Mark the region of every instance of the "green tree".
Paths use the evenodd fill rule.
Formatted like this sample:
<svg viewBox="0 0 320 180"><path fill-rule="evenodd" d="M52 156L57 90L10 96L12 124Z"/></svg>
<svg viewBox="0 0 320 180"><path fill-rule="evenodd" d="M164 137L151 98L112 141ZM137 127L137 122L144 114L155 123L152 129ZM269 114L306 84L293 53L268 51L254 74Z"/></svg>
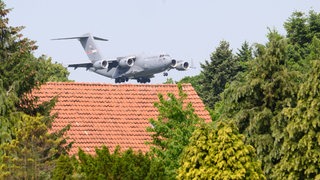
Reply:
<svg viewBox="0 0 320 180"><path fill-rule="evenodd" d="M309 30L307 22L307 17L305 17L304 13L300 12L296 11L298 12L294 12L288 20L284 24L287 34L287 36L290 40L292 44L297 44L301 46L304 46L307 42L311 42L310 41L306 35L308 34Z"/></svg>
<svg viewBox="0 0 320 180"><path fill-rule="evenodd" d="M175 84L174 80L171 78L167 78L166 82L162 83L165 84Z"/></svg>
<svg viewBox="0 0 320 180"><path fill-rule="evenodd" d="M0 75L1 87L7 96L3 96L4 99L11 104L13 103L16 107L10 106L11 109L6 108L6 114L2 114L1 123L6 127L1 127L2 129L6 129L7 132L2 132L10 136L11 127L15 122L9 118L10 113L9 112L22 111L30 115L36 116L37 113L48 116L53 104L45 102L41 104L35 102L36 98L28 95L33 89L38 87L45 82L49 81L67 81L68 71L61 65L56 63L54 64L51 63L51 58L47 58L44 56L37 58L33 56L33 51L37 49L35 42L23 37L23 36L20 32L24 27L13 27L8 25L9 21L7 16L11 9L6 9L4 1L0 1L0 64L1 62L0 71ZM9 141L10 137L5 139Z"/></svg>
<svg viewBox="0 0 320 180"><path fill-rule="evenodd" d="M67 128L57 132L49 133L47 127L51 126L52 120L42 116L33 117L22 113L16 113L14 118L19 119L15 125L14 132L15 138L9 142L1 143L0 148L1 153L0 164L0 178L27 179L35 179L44 178L45 176L49 176L54 167L54 161L51 161L61 155L66 154L68 149L71 146L66 146L66 140L62 137Z"/></svg>
<svg viewBox="0 0 320 180"><path fill-rule="evenodd" d="M175 178L176 174L176 171L179 166L179 162L178 161L181 153L185 146L189 143L189 139L198 124L205 122L195 114L191 103L186 104L184 101L186 98L186 94L183 92L181 84L178 85L179 91L179 97L177 98L169 92L167 98L161 94L159 94L159 102L156 102L155 105L159 112L158 118L149 120L153 127L146 128L149 133L151 131L152 141L147 143L151 145L151 151L160 161L164 166L166 175L171 179Z"/></svg>
<svg viewBox="0 0 320 180"><path fill-rule="evenodd" d="M190 83L193 87L199 96L201 94L202 84L200 83L204 77L203 73L198 74L200 75L192 76L187 76L183 78L178 82L181 84L186 83Z"/></svg>
<svg viewBox="0 0 320 180"><path fill-rule="evenodd" d="M274 178L283 179L320 179L320 150L320 111L320 59L314 61L312 71L308 74L308 78L305 83L301 84L298 95L298 103L296 107L284 108L281 114L285 117L283 119L287 121L287 125L284 129L284 140L281 150L281 159L274 169L275 172L273 176Z"/></svg>
<svg viewBox="0 0 320 180"><path fill-rule="evenodd" d="M64 145L65 141L63 135L66 129L56 132L48 132L54 118L55 117L50 115L50 111L54 105L55 99L47 102L40 103L36 103L37 98L33 97L29 94L33 89L38 87L43 83L49 80L67 80L68 71L59 64L52 64L51 59L44 56L37 58L33 56L33 51L37 49L35 42L23 37L20 32L24 27L13 27L8 25L9 20L7 16L11 9L6 9L4 2L0 0L0 95L0 153L0 177L12 179L17 178L21 179L40 178L47 175L50 176L50 171L53 167L53 161L61 155L65 153L68 147Z"/></svg>
<svg viewBox="0 0 320 180"><path fill-rule="evenodd" d="M220 93L223 92L226 84L231 82L234 78L237 73L239 68L232 53L232 51L229 46L229 43L225 41L221 41L219 47L217 47L215 51L211 54L210 61L205 61L205 63L201 65L203 77L200 81L201 86L200 95L206 106L213 109L216 102L220 100Z"/></svg>
<svg viewBox="0 0 320 180"><path fill-rule="evenodd" d="M240 72L244 72L248 69L247 66L247 62L251 60L253 60L253 50L252 48L246 40L242 45L241 47L236 54L236 58L238 63L239 63L239 69L238 73Z"/></svg>
<svg viewBox="0 0 320 180"><path fill-rule="evenodd" d="M35 42L24 37L20 32L24 27L20 26L16 27L9 26L9 20L7 16L11 9L6 9L4 1L0 1L0 64L1 62L0 71L0 79L2 80L4 91L14 92L18 98L14 99L16 107L20 110L24 111L29 114L30 113L25 106L33 105L34 99L27 98L26 93L30 93L33 89L48 81L68 81L67 77L70 73L60 64L53 64L50 57L41 56L38 58L34 57L33 51L37 49ZM33 116L37 113L33 112Z"/></svg>
<svg viewBox="0 0 320 180"><path fill-rule="evenodd" d="M181 161L181 165L178 171L177 179L266 179L261 169L261 163L256 159L255 150L251 145L245 145L243 141L244 137L237 132L235 128L225 123L220 122L217 126L217 130L205 124L196 130L191 137L189 145L184 150Z"/></svg>
<svg viewBox="0 0 320 180"><path fill-rule="evenodd" d="M221 119L228 117L234 120L238 128L240 133L245 135L245 142L253 146L257 151L257 157L261 160L264 171L268 177L273 171L274 165L279 161L281 157L279 153L282 141L283 133L283 128L285 125L285 121L279 121L279 115L283 108L290 106L295 106L298 87L299 74L289 71L286 63L288 59L287 52L287 40L280 35L276 31L272 31L268 34L269 42L265 45L256 45L257 50L256 54L256 58L248 63L248 72L238 80L231 83L229 87L223 92L223 99L220 105L221 110L216 110L222 112Z"/></svg>
<svg viewBox="0 0 320 180"><path fill-rule="evenodd" d="M58 180L73 179L78 179L75 177L79 177L79 176L76 172L76 170L78 166L78 162L75 156L70 157L70 155L63 155L61 156L60 156L56 163L56 165L54 170L52 179Z"/></svg>
<svg viewBox="0 0 320 180"><path fill-rule="evenodd" d="M53 179L68 179L66 178L75 179L128 179L132 180L137 179L137 180L144 179L166 179L163 173L163 164L160 164L155 158L151 158L148 154L144 154L141 152L134 152L131 148L123 152L120 151L119 145L112 154L107 147L104 146L100 149L96 147L96 155L91 155L86 153L80 149L78 155L78 160L74 157L61 156L54 171L57 176Z"/></svg>
<svg viewBox="0 0 320 180"><path fill-rule="evenodd" d="M311 69L310 64L310 59L306 57L309 56L310 52L309 45L313 40L314 37L320 39L320 13L316 13L316 12L311 10L308 15L302 12L294 12L288 20L284 24L287 33L286 37L287 37L289 41L288 52L289 59L293 69L298 70L304 72L309 69Z"/></svg>

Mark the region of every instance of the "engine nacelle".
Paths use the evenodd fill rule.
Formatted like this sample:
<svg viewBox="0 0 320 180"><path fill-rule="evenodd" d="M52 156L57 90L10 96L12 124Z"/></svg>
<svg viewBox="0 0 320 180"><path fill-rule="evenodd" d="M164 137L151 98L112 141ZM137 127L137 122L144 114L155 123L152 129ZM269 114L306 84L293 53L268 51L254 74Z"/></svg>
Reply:
<svg viewBox="0 0 320 180"><path fill-rule="evenodd" d="M131 56L133 57L128 57L122 58L119 62L119 66L124 67L132 67L134 65L136 58L137 57Z"/></svg>
<svg viewBox="0 0 320 180"><path fill-rule="evenodd" d="M174 68L177 66L177 61L174 59L172 59L171 63L171 67Z"/></svg>
<svg viewBox="0 0 320 180"><path fill-rule="evenodd" d="M175 68L180 71L183 71L188 69L189 67L189 63L187 62L181 62L177 64Z"/></svg>
<svg viewBox="0 0 320 180"><path fill-rule="evenodd" d="M94 68L99 69L104 69L108 68L108 61L104 60L100 60L102 61L96 61L93 65Z"/></svg>

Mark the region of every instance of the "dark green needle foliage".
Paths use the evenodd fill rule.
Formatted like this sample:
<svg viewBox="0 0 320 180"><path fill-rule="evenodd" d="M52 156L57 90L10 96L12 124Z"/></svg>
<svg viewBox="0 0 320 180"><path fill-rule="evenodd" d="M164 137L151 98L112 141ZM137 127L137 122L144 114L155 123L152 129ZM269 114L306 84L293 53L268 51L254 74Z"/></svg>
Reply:
<svg viewBox="0 0 320 180"><path fill-rule="evenodd" d="M87 153L80 149L78 153L78 158L65 156L61 156L54 171L54 179L99 179L122 180L140 180L147 179L145 180L158 179L167 179L164 173L164 165L162 164L156 159L147 154L143 154L142 152L135 152L131 149L121 152L119 145L112 154L107 147L103 146L102 149L96 148L96 155L91 155Z"/></svg>
<svg viewBox="0 0 320 180"><path fill-rule="evenodd" d="M47 102L39 103L36 102L37 98L30 95L31 91L47 81L67 81L68 72L62 65L55 63L51 63L51 59L44 56L37 58L33 55L33 51L37 49L36 43L23 36L20 32L24 27L15 27L9 26L9 20L7 16L11 10L7 9L4 2L0 0L0 98L0 179L42 179L51 177L51 172L54 167L54 162L61 154L65 154L69 147L65 144L66 142L63 136L68 127L56 132L49 131L55 116L50 115L50 111L54 105L56 100L55 98Z"/></svg>
<svg viewBox="0 0 320 180"><path fill-rule="evenodd" d="M201 85L199 94L207 107L213 109L216 102L220 100L220 93L222 93L227 83L229 83L232 81L239 70L239 65L236 61L231 49L229 43L225 41L221 41L220 44L212 54L211 53L210 61L205 61L205 63L201 64L202 72L202 77L199 82Z"/></svg>

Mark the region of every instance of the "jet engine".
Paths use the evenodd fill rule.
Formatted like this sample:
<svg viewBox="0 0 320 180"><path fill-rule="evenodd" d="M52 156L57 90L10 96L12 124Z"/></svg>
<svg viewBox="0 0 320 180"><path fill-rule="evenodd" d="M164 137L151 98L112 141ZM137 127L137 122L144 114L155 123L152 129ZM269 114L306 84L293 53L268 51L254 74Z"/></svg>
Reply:
<svg viewBox="0 0 320 180"><path fill-rule="evenodd" d="M104 69L108 68L108 61L104 60L100 60L102 61L98 61L94 62L93 67L97 69Z"/></svg>
<svg viewBox="0 0 320 180"><path fill-rule="evenodd" d="M171 63L171 67L174 68L177 66L177 61L174 59L172 59Z"/></svg>
<svg viewBox="0 0 320 180"><path fill-rule="evenodd" d="M132 67L134 65L136 58L137 57L131 56L133 57L128 57L122 58L119 62L119 66L124 67Z"/></svg>
<svg viewBox="0 0 320 180"><path fill-rule="evenodd" d="M189 67L189 63L187 62L181 62L177 64L175 68L180 71L183 71L188 69Z"/></svg>

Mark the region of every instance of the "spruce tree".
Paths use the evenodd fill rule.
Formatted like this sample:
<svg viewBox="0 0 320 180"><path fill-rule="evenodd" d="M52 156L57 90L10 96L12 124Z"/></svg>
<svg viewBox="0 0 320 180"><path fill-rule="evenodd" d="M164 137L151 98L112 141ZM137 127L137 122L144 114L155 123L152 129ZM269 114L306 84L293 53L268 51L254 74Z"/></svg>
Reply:
<svg viewBox="0 0 320 180"><path fill-rule="evenodd" d="M238 65L235 60L234 56L229 46L229 43L225 41L221 41L219 47L217 47L215 51L211 54L210 61L205 61L205 63L201 65L203 77L200 81L201 86L200 91L200 96L204 102L209 108L213 109L216 102L220 100L220 94L224 89L226 84L231 82L233 80L239 69Z"/></svg>
<svg viewBox="0 0 320 180"><path fill-rule="evenodd" d="M6 4L2 1L0 1L0 64L1 62L0 71L0 78L3 84L3 88L7 91L15 93L17 97L14 103L18 109L28 114L33 115L37 113L46 113L44 112L40 112L41 109L34 109L36 105L35 105L34 101L36 100L25 95L30 92L35 88L48 81L68 81L69 72L60 64L51 62L51 58L47 58L46 56L41 56L37 58L32 54L37 48L35 42L25 37L20 33L24 26L15 27L9 26L9 20L7 16L11 9L6 9Z"/></svg>
<svg viewBox="0 0 320 180"><path fill-rule="evenodd" d="M9 26L9 20L7 16L11 9L6 9L4 1L0 0L0 96L0 157L0 177L5 178L12 179L16 178L20 179L45 178L42 176L50 177L54 162L60 155L66 153L68 146L65 146L65 140L63 137L64 133L67 128L57 132L49 132L54 116L49 113L54 105L56 99L55 98L47 102L39 103L36 102L37 98L33 97L29 94L33 89L38 87L45 82L49 80L67 80L68 71L59 64L52 64L51 59L44 56L37 58L33 56L33 51L37 49L35 42L24 37L20 32L24 27L15 27Z"/></svg>
<svg viewBox="0 0 320 180"><path fill-rule="evenodd" d="M239 68L237 73L243 72L247 71L248 67L247 69L248 60L249 61L253 59L253 50L252 48L246 40L242 45L240 49L239 48L237 53L236 54L236 58L238 64L239 62Z"/></svg>

